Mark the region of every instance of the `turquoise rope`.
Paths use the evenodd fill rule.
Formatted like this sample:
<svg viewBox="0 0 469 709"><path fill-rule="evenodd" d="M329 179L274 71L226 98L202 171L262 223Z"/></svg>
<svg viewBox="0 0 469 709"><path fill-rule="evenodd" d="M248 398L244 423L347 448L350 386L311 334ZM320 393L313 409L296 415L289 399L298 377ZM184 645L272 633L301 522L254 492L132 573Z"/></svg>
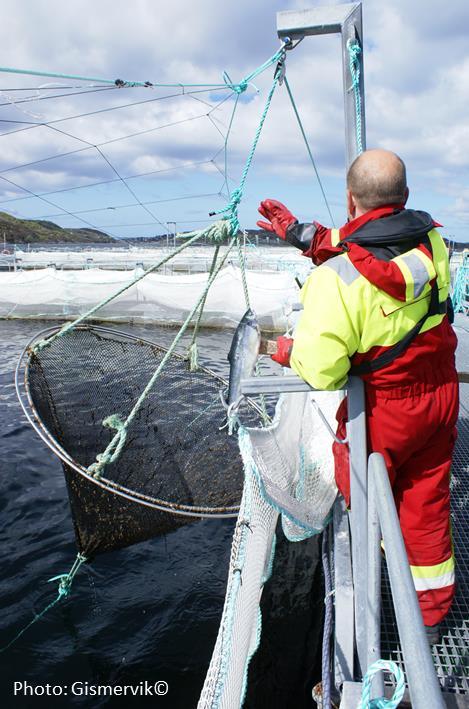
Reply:
<svg viewBox="0 0 469 709"><path fill-rule="evenodd" d="M311 162L313 166L320 189L330 218L333 226L335 227L335 222L329 205L321 179L307 138L295 101L290 88L287 78L285 76L285 85L298 123L306 148Z"/></svg>
<svg viewBox="0 0 469 709"><path fill-rule="evenodd" d="M467 253L464 257L463 263L459 266L454 284L453 291L451 297L453 303L454 313L465 312L469 298L469 259Z"/></svg>
<svg viewBox="0 0 469 709"><path fill-rule="evenodd" d="M97 455L96 462L88 466L88 471L95 477L99 479L105 466L117 460L125 444L128 429L160 373L194 316L205 301L208 291L223 265L234 243L238 242L239 222L237 208L242 196L247 177L275 89L280 80L286 53L286 49L284 45L270 60L255 71L259 72L277 61L277 67L274 78L238 187L233 193L230 201L225 208L212 214L226 214L223 218L203 230L185 234L187 241L167 257L148 269L140 276L95 306L86 313L64 327L50 338L40 341L33 346L33 352L37 353L56 339L64 335L122 293L195 241L206 235L218 243L231 236L231 242L222 259L210 275L205 289L181 327L165 355L125 421L115 414L108 417L103 421L103 425L117 431L103 453ZM242 261L241 266L244 288L247 302L249 302L244 261ZM196 353L192 347L191 358L192 365L196 366ZM253 78L254 72L246 78ZM267 417L266 410L263 415Z"/></svg>
<svg viewBox="0 0 469 709"><path fill-rule="evenodd" d="M97 455L96 462L89 466L88 470L95 478L99 479L105 466L115 461L119 456L125 443L127 431L157 379L167 361L172 355L177 345L200 306L212 284L225 262L236 240L236 235L231 241L227 250L209 278L203 292L182 325L166 353L124 422L116 415L109 416L103 421L103 425L115 429L116 433L102 454Z"/></svg>
<svg viewBox="0 0 469 709"><path fill-rule="evenodd" d="M199 328L202 318L208 292L207 288L200 303L198 316L194 328L188 351L189 353L190 371L195 372L198 368L198 358L197 337ZM209 277L216 268L217 261L220 248L220 244L217 244L215 248L209 272Z"/></svg>
<svg viewBox="0 0 469 709"><path fill-rule="evenodd" d="M354 92L356 117L356 135L357 151L359 155L363 152L362 133L362 108L360 90L360 60L361 48L359 44L356 40L349 39L347 43L347 47L349 54L349 66L352 79L352 88Z"/></svg>
<svg viewBox="0 0 469 709"><path fill-rule="evenodd" d="M280 49L271 57L249 74L237 85L232 83L231 80L226 71L224 72L223 77L226 84L238 93L244 92L252 81L256 77L274 64L280 61L284 56L286 42Z"/></svg>
<svg viewBox="0 0 469 709"><path fill-rule="evenodd" d="M378 660L369 667L363 680L362 697L357 709L396 709L401 701L405 691L405 681L403 672L397 664L391 661ZM392 698L388 700L384 697L371 700L371 692L372 682L374 675L383 670L392 673L396 679L396 686Z"/></svg>
<svg viewBox="0 0 469 709"><path fill-rule="evenodd" d="M282 76L282 66L285 60L285 46L271 59L277 60L277 68L274 79L267 98L253 142L251 149L248 155L238 188L233 191L229 202L225 207L212 213L212 215L221 214L227 214L231 224L233 234L239 230L238 206L242 198L247 177L258 143L267 114L276 88Z"/></svg>
<svg viewBox="0 0 469 709"><path fill-rule="evenodd" d="M0 649L0 653L5 651L11 647L28 629L38 621L50 610L58 603L69 595L74 578L80 568L87 560L83 554L78 553L76 558L70 570L67 574L62 574L49 579L48 582L59 580L58 593L57 597L43 609L40 613L35 615L31 621L22 629L20 630L8 644Z"/></svg>
<svg viewBox="0 0 469 709"><path fill-rule="evenodd" d="M238 83L232 83L225 71L223 75L224 84L184 83L163 83L144 81L139 81L115 80L98 77L89 77L78 75L44 71L30 70L8 67L0 67L0 72L5 73L51 78L73 80L116 86L120 88L132 88L136 87L147 88L197 88L230 89L238 94L243 93L254 78L278 61L281 49Z"/></svg>

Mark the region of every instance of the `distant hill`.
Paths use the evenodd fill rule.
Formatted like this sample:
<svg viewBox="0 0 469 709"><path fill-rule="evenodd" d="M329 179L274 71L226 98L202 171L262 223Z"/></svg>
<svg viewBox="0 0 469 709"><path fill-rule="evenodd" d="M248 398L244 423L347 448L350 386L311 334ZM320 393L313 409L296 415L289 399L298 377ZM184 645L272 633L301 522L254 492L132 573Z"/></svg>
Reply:
<svg viewBox="0 0 469 709"><path fill-rule="evenodd" d="M0 245L4 240L4 236L7 243L59 243L63 242L78 243L106 243L113 242L116 240L103 232L90 228L65 229L50 221L18 219L4 212L0 212Z"/></svg>

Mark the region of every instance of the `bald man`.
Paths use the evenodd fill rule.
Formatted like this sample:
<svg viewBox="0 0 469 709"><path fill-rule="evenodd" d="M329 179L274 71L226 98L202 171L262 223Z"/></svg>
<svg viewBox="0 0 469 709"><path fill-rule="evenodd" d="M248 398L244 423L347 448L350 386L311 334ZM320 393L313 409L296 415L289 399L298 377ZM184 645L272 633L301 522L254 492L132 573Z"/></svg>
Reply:
<svg viewBox="0 0 469 709"><path fill-rule="evenodd" d="M300 295L304 308L293 340L279 337L277 362L289 366L316 389L334 390L343 387L351 373L360 376L365 383L368 450L382 453L387 465L416 590L430 642L439 641L439 624L448 612L454 593L454 560L451 541L449 481L458 412L458 385L454 354L457 342L446 311L450 281L447 251L436 224L428 213L404 208L408 197L405 164L393 152L369 149L354 161L347 174L347 200L348 222L339 229L327 229L316 222L301 225L285 206L274 200L263 200L258 211L268 220L257 224L301 249L317 265L304 284ZM333 444L338 487L349 505L349 473L347 445ZM339 437L344 437L348 406L345 399L337 413Z"/></svg>

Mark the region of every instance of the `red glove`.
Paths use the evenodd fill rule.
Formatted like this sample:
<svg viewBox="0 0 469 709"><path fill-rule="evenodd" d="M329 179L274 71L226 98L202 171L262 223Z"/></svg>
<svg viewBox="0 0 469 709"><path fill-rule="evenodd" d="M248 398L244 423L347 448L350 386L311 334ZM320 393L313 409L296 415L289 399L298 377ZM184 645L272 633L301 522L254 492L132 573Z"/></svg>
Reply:
<svg viewBox="0 0 469 709"><path fill-rule="evenodd" d="M285 367L290 367L290 357L294 341L294 339L283 336L278 336L277 339L277 352L271 356L272 360L276 361L281 365Z"/></svg>
<svg viewBox="0 0 469 709"><path fill-rule="evenodd" d="M263 200L258 209L259 213L270 221L266 222L261 220L257 222L257 226L267 231L276 233L281 238L285 241L286 235L286 231L289 226L297 222L296 217L289 211L285 205L278 201L270 199Z"/></svg>

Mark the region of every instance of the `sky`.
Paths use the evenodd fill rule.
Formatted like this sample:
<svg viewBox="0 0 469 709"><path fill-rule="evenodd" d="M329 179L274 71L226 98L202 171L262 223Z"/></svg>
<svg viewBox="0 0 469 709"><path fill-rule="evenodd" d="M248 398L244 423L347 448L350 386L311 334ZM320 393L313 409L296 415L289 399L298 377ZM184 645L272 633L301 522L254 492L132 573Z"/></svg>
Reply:
<svg viewBox="0 0 469 709"><path fill-rule="evenodd" d="M154 87L118 89L94 82L0 73L0 209L23 218L47 218L65 227L94 226L122 238L201 228L210 221L208 214L225 206L228 192L238 186L273 77L272 67L256 79L238 99L225 152L224 146L237 96L226 88L192 89L187 84L223 84L223 71L236 83L277 51L276 11L342 3L287 0L225 0L175 0L171 3L149 0L93 0L17 0L9 6L0 26L1 66L77 75L83 77L151 81ZM366 126L368 146L394 149L406 162L410 192L409 207L429 211L444 227L444 236L469 242L469 3L465 0L449 0L444 6L435 0L363 0ZM345 221L345 154L341 52L339 36L308 37L287 55L286 71L336 226ZM254 228L259 201L267 197L279 199L303 222L315 219L331 226L331 220L284 86L275 91L247 180L239 211L241 227ZM156 86L163 83L185 85L174 88Z"/></svg>

